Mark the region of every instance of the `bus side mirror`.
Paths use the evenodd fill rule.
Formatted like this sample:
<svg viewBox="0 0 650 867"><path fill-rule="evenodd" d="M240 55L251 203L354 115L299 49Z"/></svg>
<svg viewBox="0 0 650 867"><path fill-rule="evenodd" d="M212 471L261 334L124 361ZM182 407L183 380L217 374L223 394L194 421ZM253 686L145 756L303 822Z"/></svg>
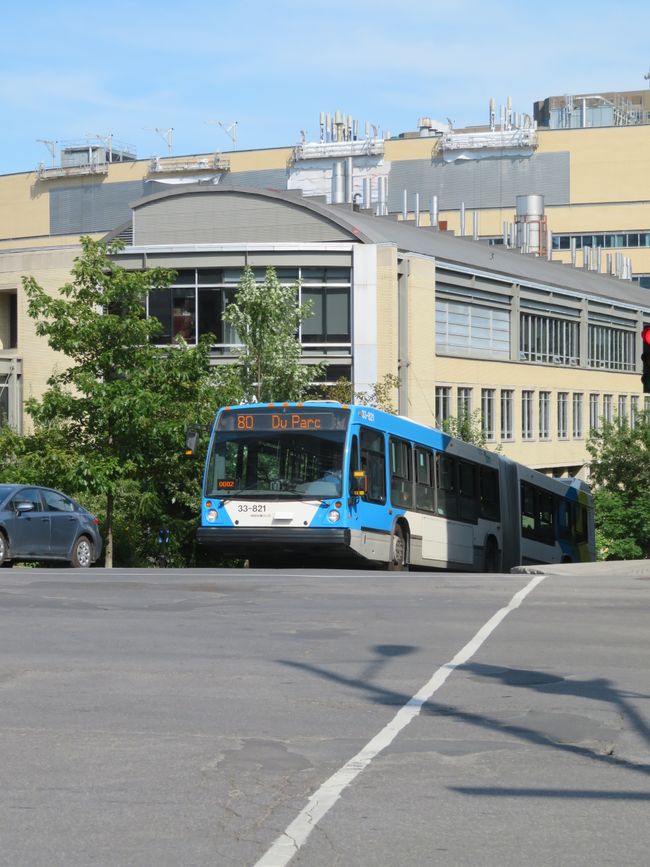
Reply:
<svg viewBox="0 0 650 867"><path fill-rule="evenodd" d="M198 444L199 432L196 428L187 428L185 436L185 457L196 457Z"/></svg>
<svg viewBox="0 0 650 867"><path fill-rule="evenodd" d="M368 482L366 473L363 471L354 471L351 485L352 489L352 495L358 497L366 497Z"/></svg>

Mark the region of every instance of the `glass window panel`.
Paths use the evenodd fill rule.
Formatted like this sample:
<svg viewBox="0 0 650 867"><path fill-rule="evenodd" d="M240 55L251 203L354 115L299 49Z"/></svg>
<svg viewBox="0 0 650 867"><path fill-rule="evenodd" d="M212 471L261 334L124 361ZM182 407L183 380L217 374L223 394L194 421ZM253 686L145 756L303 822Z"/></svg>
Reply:
<svg viewBox="0 0 650 867"><path fill-rule="evenodd" d="M218 344L223 342L222 318L223 306L223 290L219 289L202 289L198 291L199 301L198 317L199 331L200 335L211 333L215 336L215 340Z"/></svg>
<svg viewBox="0 0 650 867"><path fill-rule="evenodd" d="M195 269L181 269L176 272L176 277L173 283L174 286L194 286L195 284L196 273Z"/></svg>
<svg viewBox="0 0 650 867"><path fill-rule="evenodd" d="M155 343L167 343L171 342L172 324L171 289L161 289L150 292L148 302L148 306L149 316L157 318L161 324L163 329L161 334L155 337Z"/></svg>
<svg viewBox="0 0 650 867"><path fill-rule="evenodd" d="M312 314L302 322L301 328L303 338L309 338L321 340L324 336L324 303L323 290L314 289L310 290L303 288L301 293L303 303L310 303L312 308Z"/></svg>
<svg viewBox="0 0 650 867"><path fill-rule="evenodd" d="M195 341L195 294L194 289L185 289L173 288L172 293L173 316L172 321L172 333L174 337L180 336L187 341Z"/></svg>
<svg viewBox="0 0 650 867"><path fill-rule="evenodd" d="M327 333L330 339L334 339L341 338L345 340L349 339L350 335L349 320L349 290L346 288L334 289L336 288L328 288L326 298L327 304L326 309Z"/></svg>
<svg viewBox="0 0 650 867"><path fill-rule="evenodd" d="M277 279L282 283L288 285L295 285L299 279L299 271L297 267L280 267L275 269ZM262 279L264 278L266 271L264 268L264 274L262 275Z"/></svg>
<svg viewBox="0 0 650 867"><path fill-rule="evenodd" d="M235 345L239 343L239 340L235 328L224 322L223 321L222 330L222 342L229 346ZM234 300L236 292L235 287L222 290L222 310L224 313L227 308Z"/></svg>
<svg viewBox="0 0 650 867"><path fill-rule="evenodd" d="M200 269L198 272L198 281L199 285L218 285L223 283L223 269Z"/></svg>
<svg viewBox="0 0 650 867"><path fill-rule="evenodd" d="M7 424L9 416L9 375L0 374L0 427Z"/></svg>

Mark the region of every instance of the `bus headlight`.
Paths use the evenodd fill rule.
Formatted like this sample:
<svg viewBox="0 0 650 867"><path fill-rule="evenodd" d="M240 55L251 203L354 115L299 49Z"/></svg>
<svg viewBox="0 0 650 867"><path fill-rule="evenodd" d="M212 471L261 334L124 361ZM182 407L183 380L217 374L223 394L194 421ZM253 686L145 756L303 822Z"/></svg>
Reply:
<svg viewBox="0 0 650 867"><path fill-rule="evenodd" d="M217 514L218 514L216 509L210 509L207 513L207 520L210 522L215 522L217 519Z"/></svg>
<svg viewBox="0 0 650 867"><path fill-rule="evenodd" d="M335 523L339 521L340 517L340 511L334 509L328 512L328 519L331 523Z"/></svg>

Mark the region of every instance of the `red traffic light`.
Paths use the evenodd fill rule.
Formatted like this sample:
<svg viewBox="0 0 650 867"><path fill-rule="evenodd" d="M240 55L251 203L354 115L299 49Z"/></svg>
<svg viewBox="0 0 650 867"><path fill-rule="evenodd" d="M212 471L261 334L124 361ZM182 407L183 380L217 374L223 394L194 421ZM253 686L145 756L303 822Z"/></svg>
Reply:
<svg viewBox="0 0 650 867"><path fill-rule="evenodd" d="M642 341L645 347L650 347L650 327L644 327L642 331Z"/></svg>

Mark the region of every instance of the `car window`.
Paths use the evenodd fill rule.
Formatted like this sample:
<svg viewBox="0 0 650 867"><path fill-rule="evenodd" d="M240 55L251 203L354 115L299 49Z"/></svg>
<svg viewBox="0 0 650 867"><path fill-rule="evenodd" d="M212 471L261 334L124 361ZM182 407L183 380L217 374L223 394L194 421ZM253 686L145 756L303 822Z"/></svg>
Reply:
<svg viewBox="0 0 650 867"><path fill-rule="evenodd" d="M45 504L46 511L67 512L71 512L75 511L74 503L67 497L59 492L48 490L43 490L42 493Z"/></svg>
<svg viewBox="0 0 650 867"><path fill-rule="evenodd" d="M15 509L18 503L29 502L34 503L34 511L42 511L42 507L40 493L36 488L24 488L16 493L12 500L12 507Z"/></svg>

